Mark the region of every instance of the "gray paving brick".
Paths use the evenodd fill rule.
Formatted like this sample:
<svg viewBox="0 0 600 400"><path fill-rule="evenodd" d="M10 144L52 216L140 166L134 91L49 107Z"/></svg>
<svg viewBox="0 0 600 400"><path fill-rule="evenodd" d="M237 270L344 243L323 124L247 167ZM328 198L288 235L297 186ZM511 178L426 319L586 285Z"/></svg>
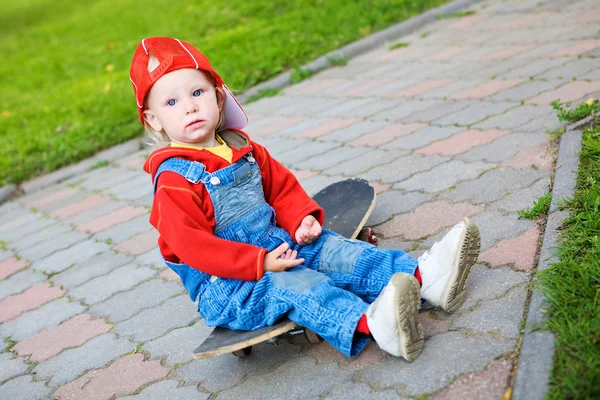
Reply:
<svg viewBox="0 0 600 400"><path fill-rule="evenodd" d="M152 193L147 193L143 195L140 197L133 199L130 200L130 203L135 206L141 206L146 207L150 209L152 205L154 197L153 193L151 192Z"/></svg>
<svg viewBox="0 0 600 400"><path fill-rule="evenodd" d="M106 333L93 338L81 346L74 348L65 350L53 358L38 364L32 371L39 377L46 378L51 377L50 381L51 385L60 385L74 380L88 370L105 367L109 363L118 357L134 350L136 345L125 338L117 338L113 333Z"/></svg>
<svg viewBox="0 0 600 400"><path fill-rule="evenodd" d="M0 240L10 243L15 242L29 235L57 222L52 219L43 217L40 213L30 213L24 215L9 222L5 223L0 226Z"/></svg>
<svg viewBox="0 0 600 400"><path fill-rule="evenodd" d="M85 211L80 212L70 217L63 220L64 223L76 225L84 224L101 216L107 215L116 210L124 207L128 205L126 202L120 201L107 201L98 206Z"/></svg>
<svg viewBox="0 0 600 400"><path fill-rule="evenodd" d="M9 250L0 250L0 261L13 257L14 257L14 255L13 251Z"/></svg>
<svg viewBox="0 0 600 400"><path fill-rule="evenodd" d="M513 60L520 61L524 61L526 62L534 59L540 57L548 57L550 54L564 46L559 43L550 43L548 44L542 44L537 46L533 49L524 52L515 56Z"/></svg>
<svg viewBox="0 0 600 400"><path fill-rule="evenodd" d="M288 361L273 372L251 377L236 387L220 392L219 397L226 399L281 399L281 394L285 392L287 397L298 399L308 399L318 397L331 389L337 384L350 382L354 373L353 371L346 371L339 368L334 364L317 364L313 358L304 357ZM310 380L310 385L305 384Z"/></svg>
<svg viewBox="0 0 600 400"><path fill-rule="evenodd" d="M184 384L200 384L201 387L210 392L218 392L235 386L246 377L271 371L291 359L296 358L302 348L296 345L292 345L289 341L283 340L276 346L264 343L253 346L251 355L244 358L237 358L230 354L202 360L195 360L175 370L172 378L183 379Z"/></svg>
<svg viewBox="0 0 600 400"><path fill-rule="evenodd" d="M515 107L515 104L506 102L499 102L495 103L485 102L481 102L474 104L461 111L456 112L437 119L433 121L435 124L446 125L452 125L457 124L463 126L471 125L483 120L494 115L501 114L510 109Z"/></svg>
<svg viewBox="0 0 600 400"><path fill-rule="evenodd" d="M484 82L486 82L482 79L461 79L447 84L440 87L427 92L419 96L420 97L428 99L436 98L437 99L441 99L446 97L460 92L466 89L468 89Z"/></svg>
<svg viewBox="0 0 600 400"><path fill-rule="evenodd" d="M550 80L555 79L571 80L571 78L576 78L578 79L594 69L598 68L598 60L589 58L582 58L567 62L561 66L549 70L540 76L541 78Z"/></svg>
<svg viewBox="0 0 600 400"><path fill-rule="evenodd" d="M371 133L379 130L383 128L389 124L385 121L373 121L367 120L354 124L342 129L337 130L320 138L322 140L329 141L346 142L351 141L365 134Z"/></svg>
<svg viewBox="0 0 600 400"><path fill-rule="evenodd" d="M518 128L520 131L545 133L549 131L553 131L560 128L565 126L567 124L560 122L556 116L556 112L550 112L545 115L543 115L523 125Z"/></svg>
<svg viewBox="0 0 600 400"><path fill-rule="evenodd" d="M295 138L295 135L299 134L304 131L318 126L324 123L329 120L326 118L316 118L314 119L308 119L305 121L293 125L278 132L277 131L277 135L293 138L300 141L307 142L311 139Z"/></svg>
<svg viewBox="0 0 600 400"><path fill-rule="evenodd" d="M91 305L102 301L110 297L114 294L120 291L129 289L156 274L156 271L144 266L139 266L135 264L128 264L112 271L105 275L99 276L90 280L78 287L70 291L70 295L75 298L83 300L87 304Z"/></svg>
<svg viewBox="0 0 600 400"><path fill-rule="evenodd" d="M387 151L376 149L378 150L367 151L362 155L352 160L347 161L324 171L325 174L330 175L337 175L342 174L346 176L353 177L378 165L388 163L401 157L408 152L398 150L392 151Z"/></svg>
<svg viewBox="0 0 600 400"><path fill-rule="evenodd" d="M375 207L367 222L367 225L378 225L388 220L394 215L401 213L409 212L418 205L428 201L431 199L431 195L415 192L405 194L395 190L389 190L377 196Z"/></svg>
<svg viewBox="0 0 600 400"><path fill-rule="evenodd" d="M509 130L514 130L525 124L541 117L547 116L550 111L549 106L543 106L523 105L512 109L504 114L492 117L473 126L479 129L491 129L495 128Z"/></svg>
<svg viewBox="0 0 600 400"><path fill-rule="evenodd" d="M458 160L452 160L447 163L439 165L428 171L416 174L409 178L394 185L394 189L403 189L409 191L421 190L428 193L435 193L449 188L455 185L459 182L476 178L483 172L496 166L495 164L485 163L480 161L468 163Z"/></svg>
<svg viewBox="0 0 600 400"><path fill-rule="evenodd" d="M312 177L308 178L302 182L302 186L309 196L313 196L326 187L336 182L340 181L345 178L341 176L335 176L325 175L319 174Z"/></svg>
<svg viewBox="0 0 600 400"><path fill-rule="evenodd" d="M257 139L257 142L266 147L271 155L277 158L279 154L284 152L295 148L304 143L310 139L301 139L285 138L273 136L265 136Z"/></svg>
<svg viewBox="0 0 600 400"><path fill-rule="evenodd" d="M145 214L123 223L118 224L106 230L96 233L92 238L102 241L109 239L114 243L118 243L126 240L138 234L154 230L154 227L149 222L149 215Z"/></svg>
<svg viewBox="0 0 600 400"><path fill-rule="evenodd" d="M131 200L136 199L143 196L149 195L153 196L154 191L152 181L149 175L146 175L143 181L136 183L136 185L115 195L115 197L121 200Z"/></svg>
<svg viewBox="0 0 600 400"><path fill-rule="evenodd" d="M408 363L401 359L395 358L389 358L364 371L361 376L361 380L382 389L402 385L411 396L436 391L446 386L455 378L465 373L483 370L490 360L513 349L515 342L509 339L501 341L495 339L489 335L476 335L468 337L459 332L450 332L434 336L426 342L423 351L418 359L412 363Z"/></svg>
<svg viewBox="0 0 600 400"><path fill-rule="evenodd" d="M138 394L138 395L119 397L119 400L204 400L209 398L210 394L199 392L195 386L178 387L179 382L174 380L165 380L154 383L147 387Z"/></svg>
<svg viewBox="0 0 600 400"><path fill-rule="evenodd" d="M141 311L140 313L126 321L119 323L115 326L114 331L124 336L132 336L135 341L146 341L154 339L164 334L171 329L184 327L199 319L199 315L196 310L196 306L186 294L169 299L155 308ZM142 325L144 330L139 330Z"/></svg>
<svg viewBox="0 0 600 400"><path fill-rule="evenodd" d="M68 269L53 276L52 280L56 285L60 285L68 289L71 289L84 283L87 281L100 275L106 274L116 268L131 262L132 258L121 253L117 254L111 251L106 251L93 257L88 261L84 263L79 263Z"/></svg>
<svg viewBox="0 0 600 400"><path fill-rule="evenodd" d="M246 133L251 135L262 132L260 131L270 125L281 119L280 116L273 115L269 115L254 122L252 120L245 129Z"/></svg>
<svg viewBox="0 0 600 400"><path fill-rule="evenodd" d="M9 296L20 293L26 289L44 281L46 277L41 272L35 271L31 267L11 275L8 279L0 280L0 301Z"/></svg>
<svg viewBox="0 0 600 400"><path fill-rule="evenodd" d="M8 222L23 217L23 216L31 214L30 210L23 207L19 202L13 201L9 201L0 205L0 225L3 225Z"/></svg>
<svg viewBox="0 0 600 400"><path fill-rule="evenodd" d="M204 341L213 330L213 328L207 326L202 319L192 326L183 328L175 329L164 336L155 340L145 343L142 349L149 352L151 358L164 358L166 364L173 365L188 362L192 360L192 351Z"/></svg>
<svg viewBox="0 0 600 400"><path fill-rule="evenodd" d="M600 68L597 68L582 76L581 79L592 80L600 80Z"/></svg>
<svg viewBox="0 0 600 400"><path fill-rule="evenodd" d="M135 188L142 186L151 186L151 180L150 176L146 173L142 171L134 171L138 173L131 176L131 178L123 182L114 185L104 190L104 193L109 195L118 196Z"/></svg>
<svg viewBox="0 0 600 400"><path fill-rule="evenodd" d="M64 224L58 223L49 226L20 239L17 241L10 244L10 247L14 249L18 252L31 247L39 244L46 241L72 230L73 228Z"/></svg>
<svg viewBox="0 0 600 400"><path fill-rule="evenodd" d="M491 300L505 297L508 291L515 286L527 283L530 277L529 272L515 272L509 267L489 268L481 264L474 266L469 278L467 294L464 302L460 309L460 313L472 310L481 300Z"/></svg>
<svg viewBox="0 0 600 400"><path fill-rule="evenodd" d="M502 338L518 338L520 333L520 325L523 318L523 311L527 295L527 285L523 284L510 290L506 297L495 300L483 301L474 311L463 314L455 315L452 320L452 328L458 329L462 328L474 333L497 332Z"/></svg>
<svg viewBox="0 0 600 400"><path fill-rule="evenodd" d="M378 89L377 90L377 96L382 97L395 92L402 90L406 88L414 85L418 83L419 81L415 79L406 79L406 72L410 72L405 69L396 68L390 72L386 78L401 79ZM410 69L412 72L420 66L414 65L407 65Z"/></svg>
<svg viewBox="0 0 600 400"><path fill-rule="evenodd" d="M24 363L22 358L17 357L13 358L13 353L2 353L0 356L0 382L2 382L18 375L24 374L28 370L28 365Z"/></svg>
<svg viewBox="0 0 600 400"><path fill-rule="evenodd" d="M334 148L338 147L337 143L332 142L310 141L294 149L280 154L280 158L281 162L288 166L293 165L313 156L321 154L328 152Z"/></svg>
<svg viewBox="0 0 600 400"><path fill-rule="evenodd" d="M69 231L41 242L37 245L24 249L19 252L21 256L33 262L43 259L53 253L67 248L88 238L89 234L75 231Z"/></svg>
<svg viewBox="0 0 600 400"><path fill-rule="evenodd" d="M491 162L501 162L510 159L521 151L535 146L548 140L548 135L541 133L516 133L514 134L504 135L490 143L475 147L467 152L457 156L457 158L467 161L483 160Z"/></svg>
<svg viewBox="0 0 600 400"><path fill-rule="evenodd" d="M379 121L383 120L396 122L401 121L405 118L416 112L428 109L440 103L438 100L428 99L427 100L411 99L398 104L396 107L386 110L371 116L371 120Z"/></svg>
<svg viewBox="0 0 600 400"><path fill-rule="evenodd" d="M135 262L140 265L153 266L160 268L164 268L165 264L159 249L158 246L152 250L136 257Z"/></svg>
<svg viewBox="0 0 600 400"><path fill-rule="evenodd" d="M52 389L47 387L43 381L34 382L32 375L25 375L9 380L11 381L6 382L0 386L0 398L14 400L21 400L42 399L49 398Z"/></svg>
<svg viewBox="0 0 600 400"><path fill-rule="evenodd" d="M323 110L332 109L346 102L346 99L331 99L322 97L304 98L299 99L298 103L287 107L278 111L278 115L293 116L308 116L313 117L323 111Z"/></svg>
<svg viewBox="0 0 600 400"><path fill-rule="evenodd" d="M42 212L48 214L52 213L54 211L59 209L70 205L80 201L90 194L84 191L83 191L79 191L66 198L43 205L37 207L38 212Z"/></svg>
<svg viewBox="0 0 600 400"><path fill-rule="evenodd" d="M380 241L378 246L382 249L395 249L407 252L412 248L413 244L412 242L404 242L397 238L391 238L387 239L380 240ZM376 232L377 234L377 229Z"/></svg>
<svg viewBox="0 0 600 400"><path fill-rule="evenodd" d="M358 399L381 400L408 400L408 398L398 396L396 390L391 389L380 391L376 391L368 385L364 383L351 383L341 385L327 393L327 394L324 398L328 400L339 400Z"/></svg>
<svg viewBox="0 0 600 400"><path fill-rule="evenodd" d="M357 158L365 152L365 148L348 147L340 147L331 150L325 154L318 155L297 163L293 165L299 169L320 170L324 170L332 167L340 163Z"/></svg>
<svg viewBox="0 0 600 400"><path fill-rule="evenodd" d="M252 114L256 113L261 114L263 113L268 114L275 110L280 109L290 104L297 102L298 99L294 97L288 96L278 95L280 96L275 96L261 99L253 103L248 104L244 106L244 110L248 113Z"/></svg>
<svg viewBox="0 0 600 400"><path fill-rule="evenodd" d="M0 327L0 334L4 336L10 336L16 342L35 335L43 329L57 326L64 321L74 316L84 312L87 308L76 302L71 302L66 298L60 298L44 305L39 308L25 313L13 320L3 323Z"/></svg>
<svg viewBox="0 0 600 400"><path fill-rule="evenodd" d="M425 157L418 155L409 155L407 156L401 157L385 165L379 166L372 169L365 173L361 174L361 177L370 181L379 181L385 183L392 183L399 182L418 172L425 171L430 169L448 160L448 157L434 156Z"/></svg>
<svg viewBox="0 0 600 400"><path fill-rule="evenodd" d="M530 186L530 187L515 191L490 205L492 209L503 210L509 212L514 212L532 207L535 201L536 201L545 194L549 193L550 183L550 176L541 179Z"/></svg>
<svg viewBox="0 0 600 400"><path fill-rule="evenodd" d="M433 107L420 111L414 113L402 119L406 122L424 122L428 123L435 120L453 113L459 112L477 103L477 101L469 100L462 100L456 101L450 100L446 100Z"/></svg>
<svg viewBox="0 0 600 400"><path fill-rule="evenodd" d="M545 91L554 89L562 85L564 81L553 80L549 81L544 81L536 80L528 81L508 90L504 90L488 98L490 100L494 100L503 101L508 100L515 101L519 101L531 98Z"/></svg>
<svg viewBox="0 0 600 400"><path fill-rule="evenodd" d="M526 219L519 219L516 214L505 215L497 211L487 211L471 218L477 225L480 231L481 237L481 251L483 252L492 247L501 240L519 235L534 224L534 222Z"/></svg>
<svg viewBox="0 0 600 400"><path fill-rule="evenodd" d="M109 246L102 242L97 242L94 240L90 239L78 243L68 248L54 253L48 257L32 264L32 268L49 273L62 271L74 264L82 263L86 263L94 256L99 253L109 250Z"/></svg>
<svg viewBox="0 0 600 400"><path fill-rule="evenodd" d="M567 61L564 59L539 59L537 60L531 60L526 63L521 67L516 68L509 71L500 75L501 78L525 78L536 77L551 69L559 66L565 63Z"/></svg>
<svg viewBox="0 0 600 400"><path fill-rule="evenodd" d="M348 116L355 118L366 118L388 109L396 107L401 103L397 100L392 100L374 99L370 98L368 103L366 103L358 107L355 107L348 112Z"/></svg>
<svg viewBox="0 0 600 400"><path fill-rule="evenodd" d="M93 180L87 180L81 183L80 186L89 191L101 191L110 188L123 182L127 182L139 175L139 172L135 171L125 171L120 168L109 166L107 166L103 173Z"/></svg>
<svg viewBox="0 0 600 400"><path fill-rule="evenodd" d="M440 197L456 202L468 200L478 203L487 203L503 197L506 192L524 188L529 186L534 182L547 175L548 171L528 170L515 170L507 168L497 169L485 173L478 179L471 181L461 183L454 189L441 195Z"/></svg>
<svg viewBox="0 0 600 400"><path fill-rule="evenodd" d="M347 118L356 117L352 110L355 109L360 109L366 105L373 102L373 99L369 98L365 98L363 99L346 99L338 105L331 104L332 108L322 108L320 112L316 113L320 117L343 117Z"/></svg>
<svg viewBox="0 0 600 400"><path fill-rule="evenodd" d="M118 293L109 299L97 304L90 308L90 312L103 316L108 316L111 322L118 322L130 318L142 309L147 309L157 306L165 300L171 297L182 293L183 289L177 283L171 282L165 282L161 279L153 279L137 286L130 290L124 292Z"/></svg>
<svg viewBox="0 0 600 400"><path fill-rule="evenodd" d="M387 149L401 149L412 150L420 148L434 141L448 138L454 134L465 130L465 128L449 126L444 127L433 125L421 129L412 134L400 137L385 145Z"/></svg>

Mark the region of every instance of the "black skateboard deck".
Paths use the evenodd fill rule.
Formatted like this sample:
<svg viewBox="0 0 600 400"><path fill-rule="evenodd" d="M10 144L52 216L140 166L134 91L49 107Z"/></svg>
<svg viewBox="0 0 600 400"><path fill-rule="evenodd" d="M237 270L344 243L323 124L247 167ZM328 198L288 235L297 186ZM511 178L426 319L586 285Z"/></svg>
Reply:
<svg viewBox="0 0 600 400"><path fill-rule="evenodd" d="M369 185L367 181L360 179L348 179L330 185L318 192L313 198L325 211L325 218L322 229L329 229L351 239L358 238L360 233L361 239L373 242L374 235L370 231L361 235L361 231L375 205L376 195L373 187ZM312 332L298 326L289 319L285 318L272 326L250 331L239 331L216 327L200 346L194 350L193 357L197 359L203 359L229 353L239 356L244 356L249 354L252 345L271 340L275 341L287 335L292 336L299 334L304 334L309 342L314 343L322 340Z"/></svg>

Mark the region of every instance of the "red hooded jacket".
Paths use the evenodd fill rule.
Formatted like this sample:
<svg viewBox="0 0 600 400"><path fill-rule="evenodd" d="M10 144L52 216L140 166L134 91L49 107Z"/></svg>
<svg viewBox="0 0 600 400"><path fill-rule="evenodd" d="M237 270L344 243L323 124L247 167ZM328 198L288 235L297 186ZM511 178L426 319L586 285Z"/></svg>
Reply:
<svg viewBox="0 0 600 400"><path fill-rule="evenodd" d="M264 275L264 260L267 250L247 244L221 239L213 234L216 225L213 205L207 190L202 183L194 184L175 172L165 171L159 176L149 221L159 232L158 244L162 255L167 261L186 264L207 274L227 278L251 281L259 280ZM311 214L323 225L324 211L317 203L308 196L295 177L289 170L273 158L264 147L254 142L242 131L230 130L218 133L233 151L232 164L251 151L261 171L263 189L266 201L274 208L277 216L277 224L290 233L293 239L296 230L306 216ZM144 165L144 170L152 175L152 182L161 163L168 158L174 157L203 163L209 173L231 165L228 161L206 150L172 147L165 147L151 153Z"/></svg>

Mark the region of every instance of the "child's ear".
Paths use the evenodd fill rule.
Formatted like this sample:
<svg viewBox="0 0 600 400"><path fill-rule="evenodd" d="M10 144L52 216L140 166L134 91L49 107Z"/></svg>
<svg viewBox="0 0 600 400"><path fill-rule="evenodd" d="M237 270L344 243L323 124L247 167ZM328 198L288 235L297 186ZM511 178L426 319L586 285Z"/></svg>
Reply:
<svg viewBox="0 0 600 400"><path fill-rule="evenodd" d="M159 121L155 114L151 111L152 110L147 109L143 111L143 113L144 121L149 124L152 128L154 130L158 132L162 132L162 126Z"/></svg>
<svg viewBox="0 0 600 400"><path fill-rule="evenodd" d="M225 100L225 93L223 89L219 87L215 87L216 96L217 100L217 104L220 111L222 111Z"/></svg>

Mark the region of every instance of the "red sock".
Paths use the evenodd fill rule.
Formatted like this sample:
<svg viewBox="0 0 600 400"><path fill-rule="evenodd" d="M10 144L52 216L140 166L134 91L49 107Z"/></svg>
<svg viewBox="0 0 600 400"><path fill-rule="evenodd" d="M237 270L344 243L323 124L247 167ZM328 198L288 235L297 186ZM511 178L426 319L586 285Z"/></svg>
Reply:
<svg viewBox="0 0 600 400"><path fill-rule="evenodd" d="M356 332L365 334L366 335L370 335L370 330L367 324L367 321L366 314L363 314L361 318L359 320L357 325Z"/></svg>
<svg viewBox="0 0 600 400"><path fill-rule="evenodd" d="M418 266L417 267L414 273L415 278L416 278L420 285L422 285L422 280L420 272Z"/></svg>

